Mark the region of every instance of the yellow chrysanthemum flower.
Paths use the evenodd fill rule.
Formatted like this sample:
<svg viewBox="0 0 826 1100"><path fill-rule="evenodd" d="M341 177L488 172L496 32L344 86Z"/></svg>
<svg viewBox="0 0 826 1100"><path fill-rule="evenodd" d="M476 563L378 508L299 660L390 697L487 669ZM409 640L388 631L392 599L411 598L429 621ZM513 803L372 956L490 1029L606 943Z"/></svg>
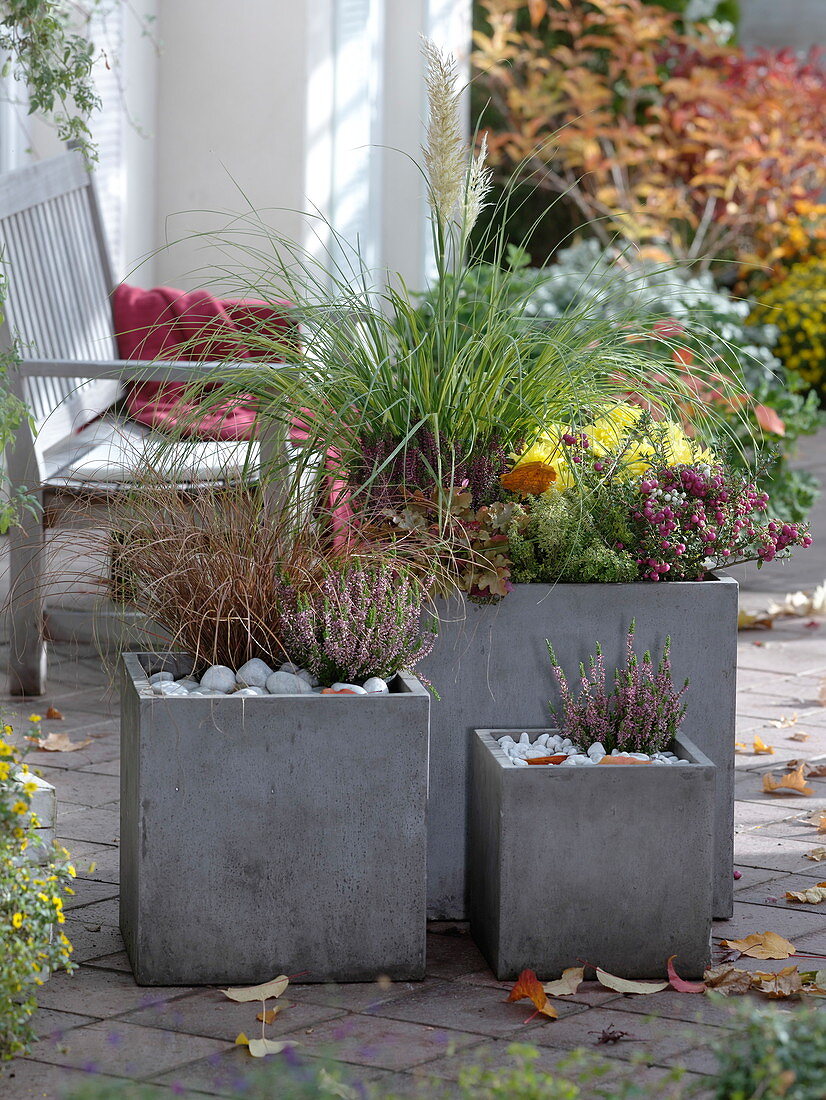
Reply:
<svg viewBox="0 0 826 1100"><path fill-rule="evenodd" d="M644 411L641 407L625 403L619 403L606 411L584 429L596 455L617 451L630 432L636 425Z"/></svg>
<svg viewBox="0 0 826 1100"><path fill-rule="evenodd" d="M25 814L28 810L28 805L24 802L19 800L13 804L11 808L13 813L18 814Z"/></svg>
<svg viewBox="0 0 826 1100"><path fill-rule="evenodd" d="M19 929L22 925L23 921L23 915L19 912L15 912L12 917L12 925L15 929Z"/></svg>

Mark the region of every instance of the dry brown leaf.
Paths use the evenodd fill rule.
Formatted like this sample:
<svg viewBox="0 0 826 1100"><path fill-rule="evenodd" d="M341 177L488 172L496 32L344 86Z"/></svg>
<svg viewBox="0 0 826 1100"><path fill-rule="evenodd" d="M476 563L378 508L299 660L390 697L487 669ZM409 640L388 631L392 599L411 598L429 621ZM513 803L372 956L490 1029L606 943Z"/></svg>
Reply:
<svg viewBox="0 0 826 1100"><path fill-rule="evenodd" d="M822 764L807 764L805 767L806 778L826 778L826 765Z"/></svg>
<svg viewBox="0 0 826 1100"><path fill-rule="evenodd" d="M533 970L527 969L521 972L507 999L507 1003L519 1001L526 998L532 1001L537 1011L551 1019L559 1018L555 1008L548 1004L545 991Z"/></svg>
<svg viewBox="0 0 826 1100"><path fill-rule="evenodd" d="M803 981L796 965L774 972L754 972L752 976L753 988L764 993L771 999L780 999L800 995L803 990Z"/></svg>
<svg viewBox="0 0 826 1100"><path fill-rule="evenodd" d="M794 954L796 950L795 946L787 940L775 933L770 931L763 933L753 933L741 940L721 940L722 946L737 950L740 954L759 959L784 959Z"/></svg>
<svg viewBox="0 0 826 1100"><path fill-rule="evenodd" d="M564 970L560 979L543 984L543 988L546 994L550 996L563 996L575 993L584 979L584 968L580 967L572 967Z"/></svg>
<svg viewBox="0 0 826 1100"><path fill-rule="evenodd" d="M774 720L769 723L772 727L780 729L785 728L790 728L796 725L798 721L798 715L796 711L793 714L788 716L782 715L779 720Z"/></svg>
<svg viewBox="0 0 826 1100"><path fill-rule="evenodd" d="M788 902L793 902L814 904L818 904L826 901L826 882L821 882L812 887L808 888L804 891L787 891L785 897Z"/></svg>
<svg viewBox="0 0 826 1100"><path fill-rule="evenodd" d="M624 979L610 974L599 968L596 968L597 981L607 988L623 993L646 995L660 992L669 987L670 982L647 982Z"/></svg>
<svg viewBox="0 0 826 1100"><path fill-rule="evenodd" d="M738 630L750 630L770 629L773 627L774 617L768 615L765 611L751 612L741 608L738 613Z"/></svg>
<svg viewBox="0 0 826 1100"><path fill-rule="evenodd" d="M281 996L289 984L289 977L282 975L267 982L254 986L219 990L228 998L237 1002L247 1002L257 1000L264 1000Z"/></svg>
<svg viewBox="0 0 826 1100"><path fill-rule="evenodd" d="M798 795L811 796L814 792L812 788L806 785L804 774L804 767L802 764L778 781L768 774L763 776L763 792L778 795Z"/></svg>
<svg viewBox="0 0 826 1100"><path fill-rule="evenodd" d="M815 816L812 820L811 818L808 823L814 826L819 833L826 833L826 813L821 813Z"/></svg>
<svg viewBox="0 0 826 1100"><path fill-rule="evenodd" d="M787 737L787 740L791 740L797 742L804 742L808 740L812 736L808 733L799 731Z"/></svg>
<svg viewBox="0 0 826 1100"><path fill-rule="evenodd" d="M826 847L819 847L805 853L805 857L810 860L817 862L821 862L826 860Z"/></svg>
<svg viewBox="0 0 826 1100"><path fill-rule="evenodd" d="M751 972L736 968L730 965L722 965L705 970L704 979L708 991L713 991L727 996L745 994L750 990L752 978Z"/></svg>
<svg viewBox="0 0 826 1100"><path fill-rule="evenodd" d="M54 706L50 705L47 710L45 715L45 719L50 720L63 720L63 714Z"/></svg>
<svg viewBox="0 0 826 1100"><path fill-rule="evenodd" d="M56 752L71 752L80 750L91 744L91 738L78 742L73 742L67 734L61 733L50 733L45 738L29 737L25 738L35 746L35 751Z"/></svg>
<svg viewBox="0 0 826 1100"><path fill-rule="evenodd" d="M759 735L755 735L753 743L753 753L758 755L763 754L774 754L775 751L774 747L768 745L763 742Z"/></svg>

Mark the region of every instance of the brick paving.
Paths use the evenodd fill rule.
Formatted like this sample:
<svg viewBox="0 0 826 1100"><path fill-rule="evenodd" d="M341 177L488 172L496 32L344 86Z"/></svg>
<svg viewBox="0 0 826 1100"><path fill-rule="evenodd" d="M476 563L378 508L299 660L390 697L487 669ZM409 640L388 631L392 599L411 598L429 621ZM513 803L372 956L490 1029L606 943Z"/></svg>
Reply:
<svg viewBox="0 0 826 1100"><path fill-rule="evenodd" d="M81 967L75 975L55 974L41 990L36 1024L40 1038L29 1056L0 1068L0 1096L7 1100L29 1097L59 1097L87 1081L90 1070L118 1096L129 1079L147 1084L146 1096L238 1096L253 1060L233 1042L239 1031L254 1032L256 1006L232 1004L215 989L146 989L134 984L118 930L118 723L116 694L94 651L56 645L52 653L50 694L43 700L2 702L6 720L24 726L26 715L55 704L66 718L43 726L92 743L74 754L33 754L29 760L56 786L59 802L58 835L72 853L78 869L77 893L67 906L66 929ZM595 1050L595 1037L607 1027L630 1033L634 1040L600 1047L614 1073L656 1083L674 1066L683 1066L690 1082L709 1082L715 1063L708 1047L735 1025L726 1006L669 991L645 998L617 995L590 983L574 996L558 1001L559 1021L526 1023L528 1009L503 1003L507 985L496 982L462 924L431 924L428 935L428 973L425 982L337 986L293 985L284 998L291 1003L268 1029L269 1036L297 1040L302 1060L336 1060L348 1080L363 1082L381 1096L450 1096L462 1067L476 1063L505 1066L512 1041L529 1042L540 1050L539 1067L552 1072L577 1046ZM716 940L770 929L790 938L803 950L826 955L826 906L792 907L782 900L786 892L826 878L826 865L808 861L804 853L826 841L805 819L815 810L826 811L826 779L812 779L813 797L776 797L762 793L762 777L792 758L826 762L826 708L819 697L826 678L826 620L780 619L771 631L740 634L737 737L749 749L756 734L775 749L774 756L738 753L736 789L736 906L733 920L715 924ZM809 588L826 574L822 555L812 553ZM744 600L760 605L766 594L753 587ZM779 963L759 963L759 969L781 968Z"/></svg>

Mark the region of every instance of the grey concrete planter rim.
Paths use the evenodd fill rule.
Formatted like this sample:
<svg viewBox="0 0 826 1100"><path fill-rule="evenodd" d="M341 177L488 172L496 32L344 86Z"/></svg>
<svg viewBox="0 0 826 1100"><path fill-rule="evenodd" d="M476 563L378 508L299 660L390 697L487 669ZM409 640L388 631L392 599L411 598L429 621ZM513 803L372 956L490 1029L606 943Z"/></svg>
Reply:
<svg viewBox="0 0 826 1100"><path fill-rule="evenodd" d="M508 755L499 747L498 742L503 736L511 735L516 741L522 733L528 733L532 743L542 734L560 732L558 727L530 729L478 729L474 732L502 769L509 773L555 775L568 773L573 769L558 767L532 767L527 770L513 766ZM716 767L712 761L702 752L692 740L682 733L677 733L669 751L673 751L679 758L689 760L689 767ZM650 765L645 769L656 774L661 772L661 767ZM641 774L640 767L630 767L628 773ZM576 771L593 772L592 768L586 765Z"/></svg>
<svg viewBox="0 0 826 1100"><path fill-rule="evenodd" d="M137 691L151 692L154 699L161 699L179 704L188 699L191 704L210 703L238 698L241 703L259 705L273 699L290 699L336 701L350 702L354 699L382 699L404 695L429 696L429 692L413 673L400 671L388 681L389 694L372 693L367 696L341 694L325 695L318 693L282 693L277 695L249 696L236 696L236 693L224 694L217 692L210 696L169 695L165 696L155 695L149 682L149 676L160 671L167 671L170 664L174 665L178 678L192 672L195 663L191 655L176 650L162 653L146 652L130 652L122 654L122 662Z"/></svg>

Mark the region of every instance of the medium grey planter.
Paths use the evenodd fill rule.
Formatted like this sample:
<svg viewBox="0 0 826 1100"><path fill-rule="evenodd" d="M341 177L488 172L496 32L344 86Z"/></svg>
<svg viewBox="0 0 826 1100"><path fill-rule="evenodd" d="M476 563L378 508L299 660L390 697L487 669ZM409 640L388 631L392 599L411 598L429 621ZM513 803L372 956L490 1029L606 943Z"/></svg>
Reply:
<svg viewBox="0 0 826 1100"><path fill-rule="evenodd" d="M641 766L515 767L496 741L511 730L475 730L473 739L469 870L471 932L499 980L510 980L529 967L543 980L557 978L566 967L586 962L628 979L664 976L668 957L676 954L680 976L700 977L709 961L712 908L712 830L715 766L688 738L678 737L675 752L691 766Z"/></svg>
<svg viewBox="0 0 826 1100"><path fill-rule="evenodd" d="M469 752L473 728L539 728L550 721L548 699L559 702L544 641L549 637L570 680L578 676L578 667L601 641L608 669L624 664L627 627L636 618L637 652L660 652L668 634L672 636L672 661L675 683L691 678L683 730L717 766L715 821L714 917L728 918L733 911L733 806L738 584L728 576L704 581L598 585L519 585L501 602L489 606L450 600L440 606L440 635L432 653L417 669L442 695L431 706L431 781L428 811L428 916L441 919L462 919L466 914L466 844Z"/></svg>
<svg viewBox="0 0 826 1100"><path fill-rule="evenodd" d="M429 694L414 677L398 676L388 696L159 697L152 694L147 675L165 668L180 677L193 669L188 656L135 653L122 658L121 731L121 871L120 926L137 982L146 985L253 984L285 972L305 982L421 979L425 973L426 822Z"/></svg>

